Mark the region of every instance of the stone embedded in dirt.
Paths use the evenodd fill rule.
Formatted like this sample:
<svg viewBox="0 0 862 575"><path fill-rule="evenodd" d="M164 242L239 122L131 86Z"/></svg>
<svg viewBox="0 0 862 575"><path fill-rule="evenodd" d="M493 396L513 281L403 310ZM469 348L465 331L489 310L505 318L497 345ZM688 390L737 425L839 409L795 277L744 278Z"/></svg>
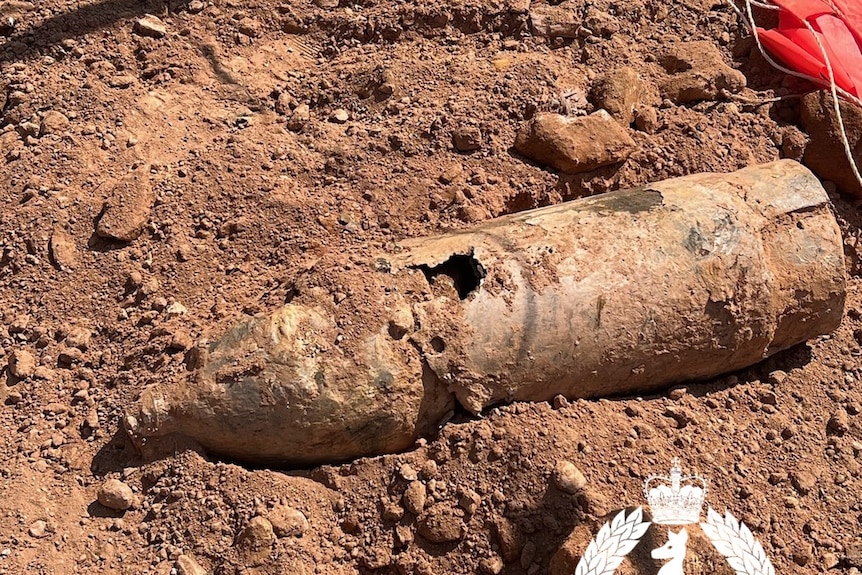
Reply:
<svg viewBox="0 0 862 575"><path fill-rule="evenodd" d="M604 110L585 117L569 117L551 113L540 113L520 129L514 144L515 150L522 155L541 164L548 165L566 174L575 174L590 171L603 166L615 164L625 160L634 150L636 146L626 129L621 126Z"/></svg>
<svg viewBox="0 0 862 575"><path fill-rule="evenodd" d="M286 126L290 131L296 132L300 132L310 120L310 109L308 105L303 103L298 105L293 111L290 117L287 121Z"/></svg>
<svg viewBox="0 0 862 575"><path fill-rule="evenodd" d="M165 313L168 319L182 316L187 314L188 310L182 303L178 302L173 302L166 308Z"/></svg>
<svg viewBox="0 0 862 575"><path fill-rule="evenodd" d="M254 38L260 35L261 25L257 20L249 17L244 17L237 24L237 28L240 33L251 38Z"/></svg>
<svg viewBox="0 0 862 575"><path fill-rule="evenodd" d="M418 479L418 475L416 471L410 463L405 463L400 466L399 471L400 477L406 481L414 481Z"/></svg>
<svg viewBox="0 0 862 575"><path fill-rule="evenodd" d="M270 547L275 541L276 537L274 532L272 522L261 516L255 516L249 522L237 539L237 545L255 551L266 549Z"/></svg>
<svg viewBox="0 0 862 575"><path fill-rule="evenodd" d="M33 376L36 368L36 360L32 353L26 350L16 350L9 354L7 361L10 374L19 379L27 379Z"/></svg>
<svg viewBox="0 0 862 575"><path fill-rule="evenodd" d="M801 100L800 119L801 126L808 135L809 139L801 161L822 179L834 182L840 190L862 198L862 188L856 180L846 156L840 134L840 130L831 95L826 91L822 90L805 95ZM839 100L845 130L855 162L862 166L862 150L859 145L862 140L862 109L852 104Z"/></svg>
<svg viewBox="0 0 862 575"><path fill-rule="evenodd" d="M346 123L349 119L349 113L344 109L340 108L333 111L329 117L329 121L334 123L341 124Z"/></svg>
<svg viewBox="0 0 862 575"><path fill-rule="evenodd" d="M562 491L570 494L574 494L583 490L587 484L587 480L583 473L571 462L566 460L562 460L557 463L552 475L556 487Z"/></svg>
<svg viewBox="0 0 862 575"><path fill-rule="evenodd" d="M502 572L504 565L502 558L495 554L494 556L482 559L479 563L479 568L480 572L489 575L498 575Z"/></svg>
<svg viewBox="0 0 862 575"><path fill-rule="evenodd" d="M84 361L85 357L81 349L74 347L66 347L59 352L57 358L58 365L63 366L71 366L78 363L82 363Z"/></svg>
<svg viewBox="0 0 862 575"><path fill-rule="evenodd" d="M126 176L109 191L100 217L96 226L96 232L100 237L125 242L131 242L140 236L149 218L155 197L148 178L144 173Z"/></svg>
<svg viewBox="0 0 862 575"><path fill-rule="evenodd" d="M463 520L463 511L455 508L446 503L438 503L429 508L418 518L417 527L419 534L427 540L433 543L444 543L461 540L466 533L466 526Z"/></svg>
<svg viewBox="0 0 862 575"><path fill-rule="evenodd" d="M68 130L70 123L69 119L63 114L57 111L49 110L43 114L40 125L39 134L40 136L51 135L58 135L63 133Z"/></svg>
<svg viewBox="0 0 862 575"><path fill-rule="evenodd" d="M725 92L737 93L747 86L746 77L739 71L732 68L725 63L719 50L712 42L702 41L680 43L672 47L662 59L662 64L669 76L661 85L662 95L678 105L704 100L713 100L721 98Z"/></svg>
<svg viewBox="0 0 862 575"><path fill-rule="evenodd" d="M827 434L842 436L849 430L849 419L847 411L840 407L830 418L827 423Z"/></svg>
<svg viewBox="0 0 862 575"><path fill-rule="evenodd" d="M41 538L46 536L47 532L47 525L46 521L42 520L37 520L29 525L28 532L31 537L37 538Z"/></svg>
<svg viewBox="0 0 862 575"><path fill-rule="evenodd" d="M75 267L77 263L77 250L72 237L61 229L57 228L53 232L49 241L49 255L52 262L62 271L66 271Z"/></svg>
<svg viewBox="0 0 862 575"><path fill-rule="evenodd" d="M276 112L282 115L288 115L298 104L295 98L287 91L281 91L276 99L275 108Z"/></svg>
<svg viewBox="0 0 862 575"><path fill-rule="evenodd" d="M134 30L137 34L154 38L161 38L165 36L167 32L166 24L162 20L155 16L150 14L145 14L144 16L136 21L134 26Z"/></svg>
<svg viewBox="0 0 862 575"><path fill-rule="evenodd" d="M506 564L512 563L519 560L523 546L522 534L515 527L507 517L497 516L492 521L492 529L503 559Z"/></svg>
<svg viewBox="0 0 862 575"><path fill-rule="evenodd" d="M534 3L530 6L529 13L530 24L534 35L543 37L556 38L577 38L582 20L568 5L554 5L542 3Z"/></svg>
<svg viewBox="0 0 862 575"><path fill-rule="evenodd" d="M615 119L626 125L630 124L634 121L636 108L642 104L646 98L647 87L640 75L633 68L625 66L614 70L600 77L594 84L591 90L591 100L597 108L604 109Z"/></svg>
<svg viewBox="0 0 862 575"><path fill-rule="evenodd" d="M290 506L281 504L277 506L268 514L268 518L277 537L302 537L307 530L309 526L306 516L300 511Z"/></svg>
<svg viewBox="0 0 862 575"><path fill-rule="evenodd" d="M98 492L97 496L98 502L105 507L113 510L122 511L128 510L136 505L136 498L131 488L123 482L116 479L109 479L103 483Z"/></svg>
<svg viewBox="0 0 862 575"><path fill-rule="evenodd" d="M397 547L401 548L405 548L414 542L414 534L412 528L408 525L397 525L395 528L395 542Z"/></svg>
<svg viewBox="0 0 862 575"><path fill-rule="evenodd" d="M92 333L89 329L82 327L74 327L69 329L63 341L69 346L83 350L87 350L91 341Z"/></svg>
<svg viewBox="0 0 862 575"><path fill-rule="evenodd" d="M339 0L314 0L314 3L317 7L327 9L334 9L339 7Z"/></svg>
<svg viewBox="0 0 862 575"><path fill-rule="evenodd" d="M197 14L201 12L206 8L206 4L200 0L192 0L187 6L189 13L193 14Z"/></svg>
<svg viewBox="0 0 862 575"><path fill-rule="evenodd" d="M207 571L190 555L183 554L176 558L175 568L178 575L207 575Z"/></svg>
<svg viewBox="0 0 862 575"><path fill-rule="evenodd" d="M403 503L406 510L415 515L419 515L423 510L426 502L427 492L425 484L417 480L410 483L404 493L403 498Z"/></svg>
<svg viewBox="0 0 862 575"><path fill-rule="evenodd" d="M459 506L469 515L473 515L478 509L482 500L480 495L471 489L466 489L461 495L459 499Z"/></svg>
<svg viewBox="0 0 862 575"><path fill-rule="evenodd" d="M636 110L634 122L637 130L649 134L653 134L657 131L659 126L657 110L653 107L647 106L645 107L641 107Z"/></svg>
<svg viewBox="0 0 862 575"><path fill-rule="evenodd" d="M808 495L817 485L817 478L811 472L799 470L801 471L795 471L789 474L791 484L796 491L801 495Z"/></svg>
<svg viewBox="0 0 862 575"><path fill-rule="evenodd" d="M453 135L453 145L457 151L467 153L481 149L482 145L482 134L480 128L473 126L467 126L456 129Z"/></svg>

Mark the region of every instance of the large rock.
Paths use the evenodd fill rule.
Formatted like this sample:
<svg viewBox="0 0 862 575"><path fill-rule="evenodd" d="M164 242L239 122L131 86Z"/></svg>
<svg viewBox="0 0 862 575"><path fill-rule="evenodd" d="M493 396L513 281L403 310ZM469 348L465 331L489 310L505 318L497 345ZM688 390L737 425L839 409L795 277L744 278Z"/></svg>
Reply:
<svg viewBox="0 0 862 575"><path fill-rule="evenodd" d="M575 174L590 171L600 167L614 164L624 161L632 152L636 146L626 129L618 124L605 110L600 111L585 117L569 117L557 114L545 113L538 114L519 131L514 146L515 150L524 156L541 164L550 166L564 173Z"/></svg>
<svg viewBox="0 0 862 575"><path fill-rule="evenodd" d="M801 107L801 125L810 138L802 159L803 163L823 179L832 181L843 191L858 197L862 197L862 190L853 173L845 153L831 95L826 90L809 94L802 98ZM862 150L858 147L862 140L862 109L842 101L840 105L846 134L857 166L862 166Z"/></svg>

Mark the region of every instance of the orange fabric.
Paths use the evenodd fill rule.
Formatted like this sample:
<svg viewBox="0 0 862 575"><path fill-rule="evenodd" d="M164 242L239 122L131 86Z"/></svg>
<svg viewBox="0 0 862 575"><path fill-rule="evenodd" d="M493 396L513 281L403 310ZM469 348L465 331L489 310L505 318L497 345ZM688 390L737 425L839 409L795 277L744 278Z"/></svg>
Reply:
<svg viewBox="0 0 862 575"><path fill-rule="evenodd" d="M817 40L823 45L832 67L836 85L846 92L858 97L862 94L862 0L828 0L828 3L820 0L772 0L781 10L777 28L761 32L764 45L790 68L806 75L821 79L821 83L828 85L828 74L826 63ZM805 26L806 21L814 29L813 33Z"/></svg>

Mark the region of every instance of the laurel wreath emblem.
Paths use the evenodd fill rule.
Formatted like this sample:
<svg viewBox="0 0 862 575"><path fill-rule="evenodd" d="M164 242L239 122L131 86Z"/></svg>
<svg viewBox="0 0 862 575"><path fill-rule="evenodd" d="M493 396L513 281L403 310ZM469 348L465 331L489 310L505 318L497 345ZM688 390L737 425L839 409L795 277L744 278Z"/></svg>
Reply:
<svg viewBox="0 0 862 575"><path fill-rule="evenodd" d="M754 537L750 529L743 523L739 521L728 511L724 517L709 507L707 521L700 524L701 528L718 552L724 556L737 575L775 575L775 571L762 546Z"/></svg>
<svg viewBox="0 0 862 575"><path fill-rule="evenodd" d="M633 550L652 523L642 520L643 516L642 508L638 507L627 516L625 510L621 511L609 522L602 527L596 536L590 543L575 569L575 575L612 575L626 556Z"/></svg>

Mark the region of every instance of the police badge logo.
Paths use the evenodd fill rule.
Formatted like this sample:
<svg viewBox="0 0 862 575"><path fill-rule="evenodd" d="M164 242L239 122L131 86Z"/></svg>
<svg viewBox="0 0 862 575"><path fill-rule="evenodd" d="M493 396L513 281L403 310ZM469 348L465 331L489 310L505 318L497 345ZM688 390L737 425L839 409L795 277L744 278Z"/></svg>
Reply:
<svg viewBox="0 0 862 575"><path fill-rule="evenodd" d="M729 511L723 516L709 506L705 523L699 520L708 489L705 479L696 475L683 476L678 457L674 458L669 476L652 475L644 483L644 493L651 512L652 521L644 521L641 506L628 514L623 510L601 528L584 553L576 567L575 575L612 575L630 552L634 550L651 525L668 525L667 543L649 553L652 559L663 562L657 575L684 575L683 565L688 537L685 525L698 524L717 552L723 556L737 575L774 575L775 571L763 548L746 525L735 518Z"/></svg>

